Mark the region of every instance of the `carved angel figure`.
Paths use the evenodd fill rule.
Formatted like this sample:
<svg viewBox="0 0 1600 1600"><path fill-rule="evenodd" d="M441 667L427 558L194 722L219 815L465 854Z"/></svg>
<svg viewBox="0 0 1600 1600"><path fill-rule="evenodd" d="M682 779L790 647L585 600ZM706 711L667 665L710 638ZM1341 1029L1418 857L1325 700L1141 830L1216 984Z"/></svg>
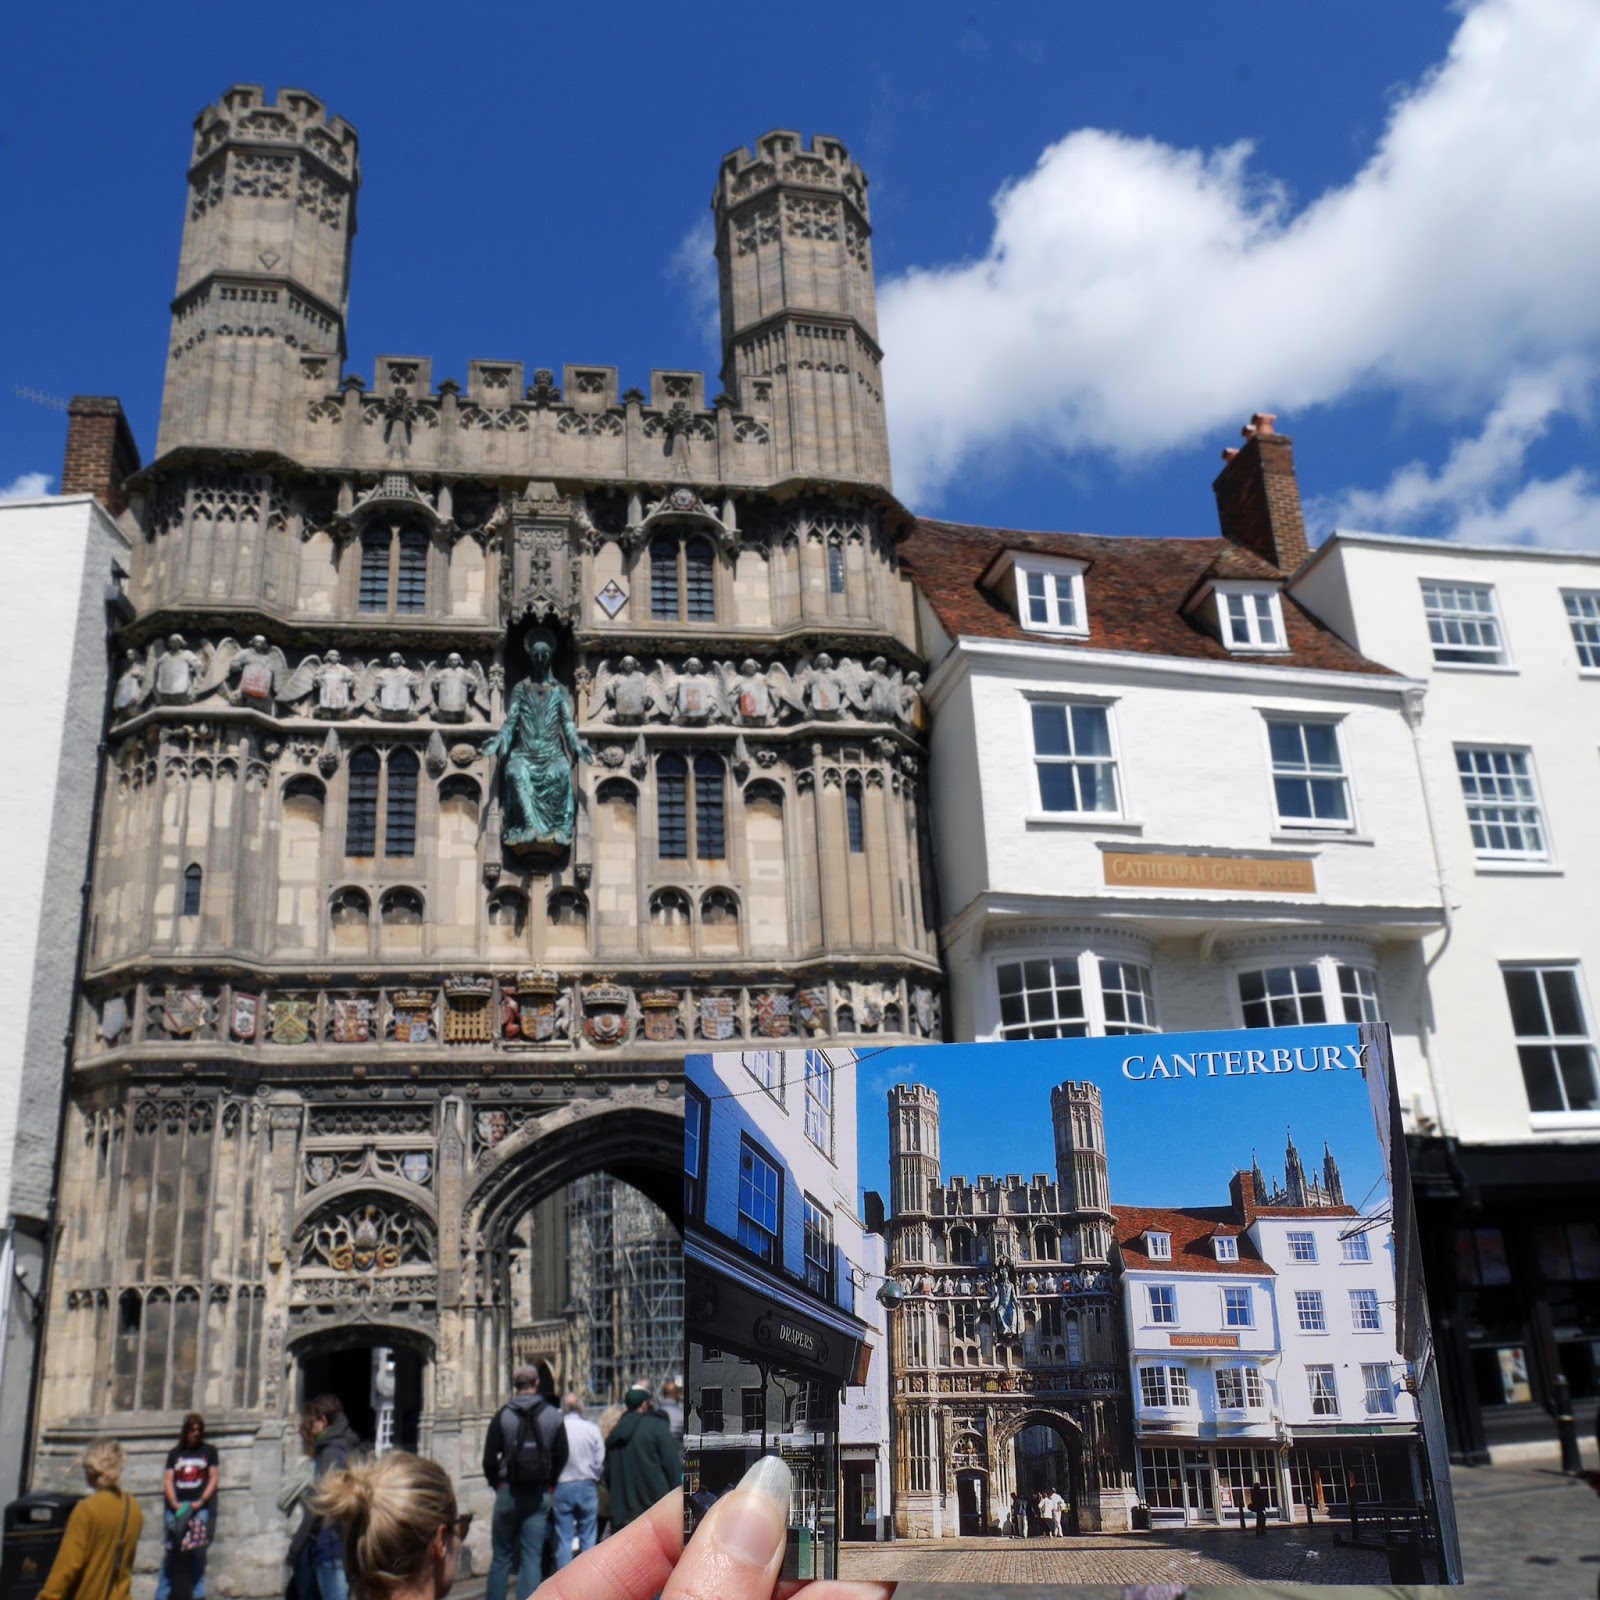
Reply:
<svg viewBox="0 0 1600 1600"><path fill-rule="evenodd" d="M602 709L600 713L604 719L617 724L637 724L647 719L665 698L664 689L659 694L652 684L650 676L644 673L637 658L630 655L621 658L614 670L603 660L597 668L594 693L594 704Z"/></svg>
<svg viewBox="0 0 1600 1600"><path fill-rule="evenodd" d="M158 657L156 667L156 690L158 698L164 701L183 701L193 698L206 665L205 658L200 654L189 649L182 635L174 634L167 639L165 651Z"/></svg>
<svg viewBox="0 0 1600 1600"><path fill-rule="evenodd" d="M279 690L279 700L292 704L315 692L317 699L314 709L317 715L336 716L348 714L360 697L355 696L356 673L344 663L338 649L330 649L324 658L310 653L302 660Z"/></svg>
<svg viewBox="0 0 1600 1600"><path fill-rule="evenodd" d="M238 688L229 690L228 698L235 704L251 701L261 704L271 704L276 686L284 682L287 676L287 661L282 651L275 646L269 646L265 636L255 635L242 647L227 639L218 647L217 656L223 663L223 681L230 683L237 674Z"/></svg>
<svg viewBox="0 0 1600 1600"><path fill-rule="evenodd" d="M116 713L124 715L130 714L146 698L149 682L144 664L135 649L129 648L125 653L125 666L116 683L113 693L113 708Z"/></svg>
<svg viewBox="0 0 1600 1600"><path fill-rule="evenodd" d="M720 679L706 671L699 657L691 657L684 664L683 672L676 680L673 697L677 721L697 724L712 720L728 721L729 709Z"/></svg>
<svg viewBox="0 0 1600 1600"><path fill-rule="evenodd" d="M869 661L865 676L865 685L869 711L875 716L895 721L900 718L901 675L898 667L890 668L884 656L878 654Z"/></svg>
<svg viewBox="0 0 1600 1600"><path fill-rule="evenodd" d="M426 689L438 718L447 721L462 721L467 717L471 703L476 703L487 716L491 707L488 681L481 666L475 662L469 668L459 653L451 652L442 667L429 667L424 675Z"/></svg>
<svg viewBox="0 0 1600 1600"><path fill-rule="evenodd" d="M726 691L740 722L763 726L772 722L775 712L773 698L759 664L752 658L746 658L739 665L736 675L729 674L726 680Z"/></svg>
<svg viewBox="0 0 1600 1600"><path fill-rule="evenodd" d="M390 652L386 665L372 674L372 689L368 695L368 705L375 697L377 710L383 716L398 718L411 715L422 684L421 675L408 668L400 652Z"/></svg>
<svg viewBox="0 0 1600 1600"><path fill-rule="evenodd" d="M909 724L916 725L921 718L920 699L923 679L918 671L910 671L899 688L899 716Z"/></svg>

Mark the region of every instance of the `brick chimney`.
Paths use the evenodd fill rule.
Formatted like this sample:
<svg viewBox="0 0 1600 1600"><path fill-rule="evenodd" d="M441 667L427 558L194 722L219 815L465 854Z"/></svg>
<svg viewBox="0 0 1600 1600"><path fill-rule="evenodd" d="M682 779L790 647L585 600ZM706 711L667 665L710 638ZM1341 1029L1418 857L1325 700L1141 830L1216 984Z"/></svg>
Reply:
<svg viewBox="0 0 1600 1600"><path fill-rule="evenodd" d="M1223 452L1226 465L1213 483L1222 535L1285 572L1293 572L1309 555L1290 437L1276 433L1274 415L1258 412L1241 432L1246 442L1241 448Z"/></svg>
<svg viewBox="0 0 1600 1600"><path fill-rule="evenodd" d="M1259 1203L1252 1172L1237 1171L1230 1180L1229 1191L1236 1221L1242 1225L1248 1225Z"/></svg>
<svg viewBox="0 0 1600 1600"><path fill-rule="evenodd" d="M69 421L61 485L62 495L92 493L113 516L119 516L128 506L123 483L141 468L141 457L118 398L102 396L74 396L68 408Z"/></svg>

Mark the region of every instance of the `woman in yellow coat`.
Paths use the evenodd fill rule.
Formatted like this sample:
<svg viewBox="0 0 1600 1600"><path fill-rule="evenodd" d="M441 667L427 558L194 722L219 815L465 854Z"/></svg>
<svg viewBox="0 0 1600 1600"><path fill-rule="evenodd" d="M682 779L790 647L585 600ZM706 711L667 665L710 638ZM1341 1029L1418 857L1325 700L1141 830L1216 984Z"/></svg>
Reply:
<svg viewBox="0 0 1600 1600"><path fill-rule="evenodd" d="M82 1466L91 1494L74 1508L67 1521L63 1542L38 1600L129 1600L134 1557L145 1519L139 1505L121 1488L125 1457L120 1442L100 1439L86 1450Z"/></svg>

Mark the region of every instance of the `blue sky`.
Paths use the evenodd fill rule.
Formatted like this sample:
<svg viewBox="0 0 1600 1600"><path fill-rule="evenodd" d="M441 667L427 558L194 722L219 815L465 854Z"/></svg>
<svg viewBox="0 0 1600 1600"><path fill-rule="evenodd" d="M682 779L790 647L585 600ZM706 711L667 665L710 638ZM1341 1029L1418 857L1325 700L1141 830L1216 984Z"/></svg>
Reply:
<svg viewBox="0 0 1600 1600"><path fill-rule="evenodd" d="M1388 1193L1366 1080L1359 1070L1331 1070L1226 1076L1219 1060L1216 1075L1155 1077L1149 1061L1130 1070L1147 1076L1134 1082L1121 1069L1129 1054L1169 1058L1199 1050L1287 1049L1356 1044L1357 1029L1342 1026L1224 1033L894 1048L866 1056L856 1066L860 1187L888 1196L887 1092L896 1083L925 1083L940 1093L942 1175L1056 1174L1049 1090L1067 1079L1094 1082L1101 1088L1112 1202L1124 1205L1226 1205L1228 1178L1250 1165L1253 1149L1268 1180L1282 1177L1289 1129L1309 1173L1320 1173L1325 1139L1339 1162L1347 1200L1367 1211L1388 1202Z"/></svg>
<svg viewBox="0 0 1600 1600"><path fill-rule="evenodd" d="M618 363L626 387L655 366L716 366L707 316L708 200L720 155L775 125L840 136L869 172L896 485L914 508L963 520L1108 533L1203 536L1216 531L1209 482L1249 412L1270 409L1293 437L1312 524L1600 547L1594 400L1600 328L1600 10L1589 0L1483 0L1461 7L1379 0L1251 13L1162 0L1144 6L880 4L850 8L371 4L131 7L9 7L2 28L10 68L0 119L6 294L0 309L0 486L42 487L59 469L65 417L32 395L120 394L145 452L152 450L182 213L190 119L234 81L309 88L360 130L364 172L352 293L350 369L370 378L377 353L432 354L436 379L464 376L469 357Z"/></svg>

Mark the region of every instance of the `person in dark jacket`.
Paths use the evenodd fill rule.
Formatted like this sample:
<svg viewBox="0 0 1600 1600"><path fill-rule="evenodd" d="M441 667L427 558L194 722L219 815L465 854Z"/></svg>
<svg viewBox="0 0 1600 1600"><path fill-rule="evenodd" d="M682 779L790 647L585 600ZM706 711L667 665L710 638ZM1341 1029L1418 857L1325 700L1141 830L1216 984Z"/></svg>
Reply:
<svg viewBox="0 0 1600 1600"><path fill-rule="evenodd" d="M483 1475L496 1492L491 1524L491 1562L485 1588L485 1600L505 1600L508 1580L514 1561L520 1570L517 1600L523 1600L539 1587L554 1485L568 1459L568 1445L560 1411L540 1394L540 1374L535 1367L522 1366L513 1375L513 1399L492 1418L486 1437L483 1455ZM548 1459L546 1482L530 1482L517 1463L519 1439L533 1441L529 1429L534 1429Z"/></svg>
<svg viewBox="0 0 1600 1600"><path fill-rule="evenodd" d="M343 1469L361 1453L360 1439L344 1414L340 1400L333 1395L322 1395L310 1402L310 1425L314 1438L313 1449L314 1479L319 1485L329 1472ZM320 1600L348 1600L348 1586L344 1562L343 1540L339 1526L319 1516L314 1523L311 1536L310 1557Z"/></svg>
<svg viewBox="0 0 1600 1600"><path fill-rule="evenodd" d="M626 1412L607 1437L606 1480L609 1489L611 1526L614 1533L644 1513L681 1482L681 1461L667 1418L653 1409L651 1391L646 1384L637 1384L625 1394Z"/></svg>

